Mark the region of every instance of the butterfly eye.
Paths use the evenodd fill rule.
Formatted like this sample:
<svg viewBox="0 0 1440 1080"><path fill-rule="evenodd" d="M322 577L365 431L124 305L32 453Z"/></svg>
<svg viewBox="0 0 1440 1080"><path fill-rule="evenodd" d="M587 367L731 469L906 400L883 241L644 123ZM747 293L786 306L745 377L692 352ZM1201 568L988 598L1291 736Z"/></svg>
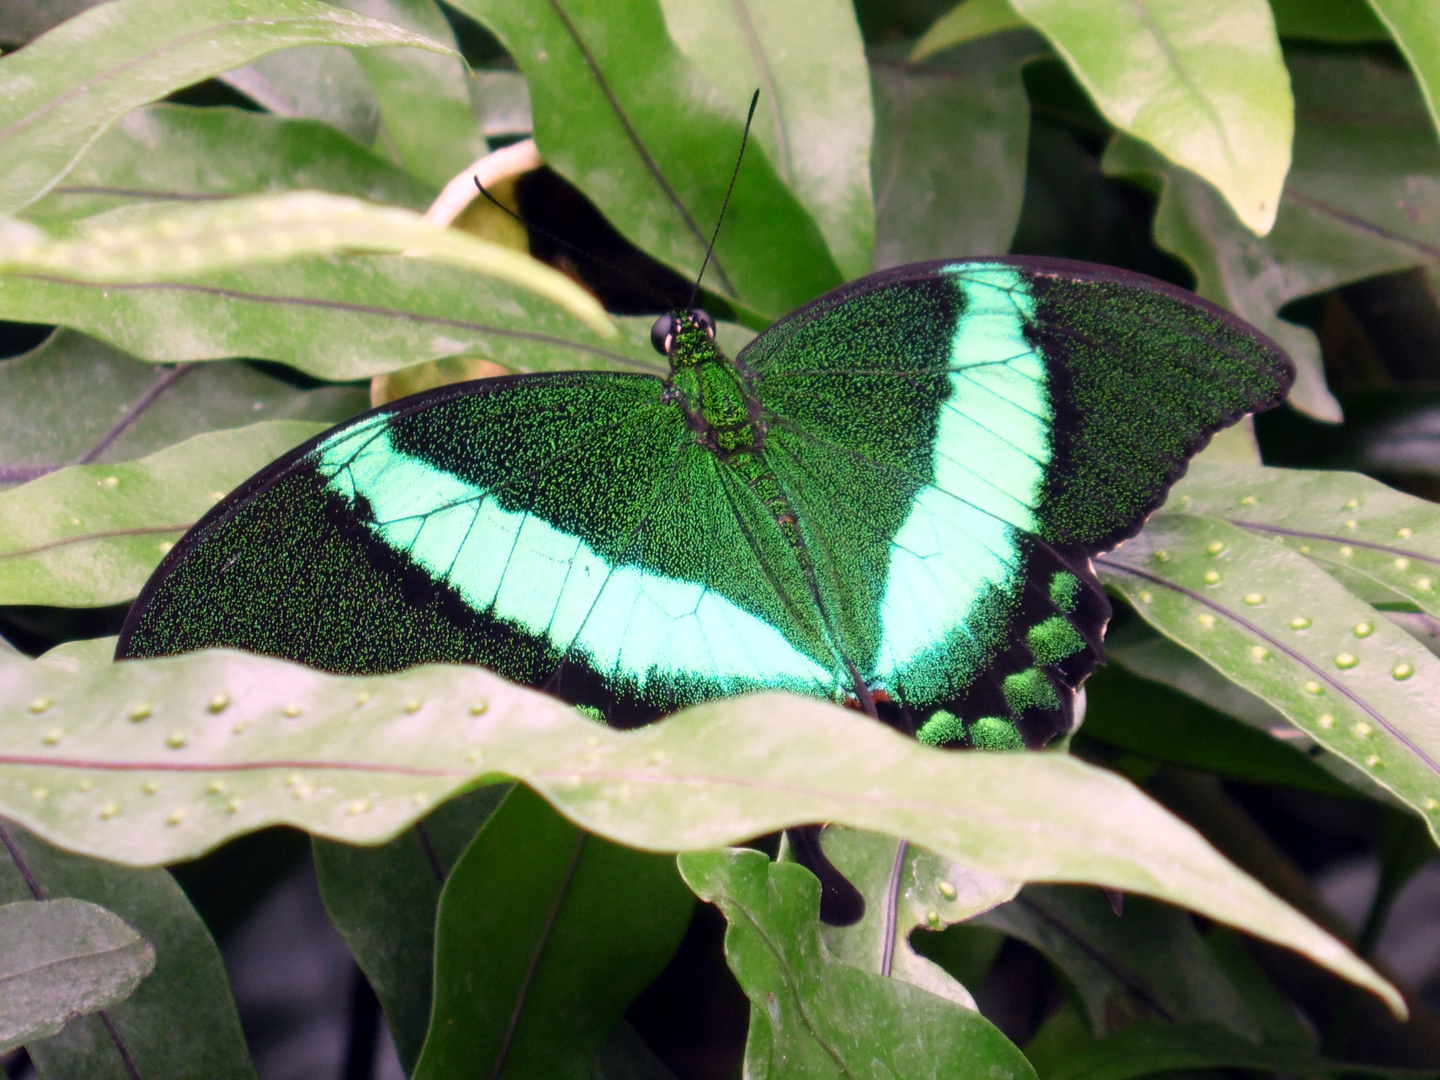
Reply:
<svg viewBox="0 0 1440 1080"><path fill-rule="evenodd" d="M692 320L702 329L712 341L715 335L715 322L711 315L706 311L699 309L692 309L688 313Z"/></svg>
<svg viewBox="0 0 1440 1080"><path fill-rule="evenodd" d="M670 314L664 314L658 318L652 326L651 335L652 346L662 355L668 356L674 333L674 317Z"/></svg>

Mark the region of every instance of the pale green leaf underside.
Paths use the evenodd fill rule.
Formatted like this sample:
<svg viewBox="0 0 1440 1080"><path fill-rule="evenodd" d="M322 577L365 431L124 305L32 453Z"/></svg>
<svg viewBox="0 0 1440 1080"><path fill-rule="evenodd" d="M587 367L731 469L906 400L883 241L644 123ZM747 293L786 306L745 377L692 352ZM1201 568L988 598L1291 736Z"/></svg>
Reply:
<svg viewBox="0 0 1440 1080"><path fill-rule="evenodd" d="M1273 226L1290 161L1295 106L1267 0L1222 0L1202 6L1187 0L1153 0L1142 5L1125 0L1012 0L1018 13L1047 37L1110 123L1152 145L1168 158L1198 174L1219 189L1246 227L1262 236Z"/></svg>
<svg viewBox="0 0 1440 1080"><path fill-rule="evenodd" d="M435 227L413 211L315 191L298 191L236 198L197 205L145 204L105 212L74 224L74 239L51 239L41 235L0 237L0 273L43 275L100 283L192 280L207 274L346 251L400 254L439 261L513 283L551 301L602 335L614 333L610 320L594 297L562 274L527 255L457 230Z"/></svg>
<svg viewBox="0 0 1440 1080"><path fill-rule="evenodd" d="M1219 518L1168 512L1155 517L1139 537L1096 562L1104 582L1122 592L1144 619L1232 680L1278 709L1288 720L1416 809L1440 836L1440 659L1351 593L1289 543L1279 544Z"/></svg>
<svg viewBox="0 0 1440 1080"><path fill-rule="evenodd" d="M144 937L117 915L95 904L67 898L45 901L20 901L0 906L0 1055L32 1040L56 1034L70 1019L104 1009L128 997L155 965L155 951Z"/></svg>
<svg viewBox="0 0 1440 1080"><path fill-rule="evenodd" d="M1028 23L1016 13L1008 0L965 0L935 21L915 45L910 54L910 61L917 62L951 47L998 32L1026 27Z"/></svg>
<svg viewBox="0 0 1440 1080"><path fill-rule="evenodd" d="M21 50L0 60L0 185L0 212L13 212L43 194L65 174L93 139L129 110L269 52L295 45L326 44L356 47L408 45L443 52L454 52L432 39L313 0L119 0L96 7L64 23Z"/></svg>
<svg viewBox="0 0 1440 1080"><path fill-rule="evenodd" d="M37 662L0 657L0 811L64 847L122 862L153 864L191 858L239 834L284 822L333 839L383 843L458 790L504 777L523 780L580 826L623 844L658 851L703 850L804 822L829 821L903 837L974 869L1019 880L1088 881L1169 900L1298 950L1404 1009L1397 993L1342 945L1225 861L1197 834L1120 777L1064 756L934 751L842 707L772 694L706 704L628 734L596 725L552 698L505 682L480 668L425 667L382 678L340 678L275 660L225 651L111 664L112 641L67 645Z"/></svg>
<svg viewBox="0 0 1440 1080"><path fill-rule="evenodd" d="M274 421L198 435L134 462L71 466L0 494L0 603L87 607L117 603L134 597L172 544L227 493L279 455L325 429L325 424L299 421Z"/></svg>
<svg viewBox="0 0 1440 1080"><path fill-rule="evenodd" d="M1430 0L1369 0L1370 5L1408 62L1419 83L1433 123L1440 130L1440 8Z"/></svg>

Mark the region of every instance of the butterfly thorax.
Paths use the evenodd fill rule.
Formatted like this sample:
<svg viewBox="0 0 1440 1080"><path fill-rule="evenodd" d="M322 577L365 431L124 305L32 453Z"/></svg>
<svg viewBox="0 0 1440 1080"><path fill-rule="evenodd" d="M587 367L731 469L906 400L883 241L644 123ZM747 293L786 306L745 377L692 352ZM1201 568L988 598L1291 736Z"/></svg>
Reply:
<svg viewBox="0 0 1440 1080"><path fill-rule="evenodd" d="M663 340L671 366L670 384L674 399L683 407L690 427L699 442L729 462L740 465L738 458L756 457L762 452L765 427L759 403L731 360L714 344L712 324L691 317L692 313L677 313L668 317L670 332Z"/></svg>

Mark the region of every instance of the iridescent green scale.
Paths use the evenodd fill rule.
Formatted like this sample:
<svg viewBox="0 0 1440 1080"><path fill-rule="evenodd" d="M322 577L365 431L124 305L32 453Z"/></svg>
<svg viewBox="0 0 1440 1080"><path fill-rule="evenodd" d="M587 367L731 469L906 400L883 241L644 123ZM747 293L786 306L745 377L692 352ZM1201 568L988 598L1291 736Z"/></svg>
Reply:
<svg viewBox="0 0 1440 1080"><path fill-rule="evenodd" d="M443 388L387 406L332 430L271 466L216 507L166 558L130 614L117 655L151 656L222 645L289 657L337 672L382 672L437 660L481 664L630 726L701 700L772 688L854 704L932 744L1039 745L1071 725L1075 692L1098 660L1109 607L1088 560L1134 533L1213 431L1283 399L1293 372L1279 348L1233 317L1171 286L1106 268L1032 258L928 263L868 276L801 308L760 335L732 362L717 351L704 313L672 312L656 329L672 365L670 378L592 373L519 376Z"/></svg>

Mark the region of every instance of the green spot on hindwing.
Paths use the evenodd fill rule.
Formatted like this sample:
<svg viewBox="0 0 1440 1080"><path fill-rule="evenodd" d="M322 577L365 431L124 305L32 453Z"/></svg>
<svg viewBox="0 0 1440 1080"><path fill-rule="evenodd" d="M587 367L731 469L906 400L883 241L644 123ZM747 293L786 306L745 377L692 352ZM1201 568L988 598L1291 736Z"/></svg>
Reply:
<svg viewBox="0 0 1440 1080"><path fill-rule="evenodd" d="M1085 648L1085 641L1065 617L1057 615L1049 618L1029 629L1026 636L1027 643L1038 665L1053 665Z"/></svg>
<svg viewBox="0 0 1440 1080"><path fill-rule="evenodd" d="M997 751L1025 750L1025 745L1018 729L1012 721L998 717L983 717L970 724L969 735L972 746L978 749Z"/></svg>
<svg viewBox="0 0 1440 1080"><path fill-rule="evenodd" d="M951 712L942 709L936 711L917 732L916 739L930 746L937 746L963 739L965 732L962 720Z"/></svg>
<svg viewBox="0 0 1440 1080"><path fill-rule="evenodd" d="M1075 607L1080 587L1080 581L1075 575L1066 571L1060 571L1053 576L1050 586L1050 597L1052 602L1058 610L1067 613L1072 612Z"/></svg>
<svg viewBox="0 0 1440 1080"><path fill-rule="evenodd" d="M1003 693L1007 704L1017 714L1028 708L1043 709L1059 709L1059 701L1054 689L1044 672L1037 668L1032 667L1006 677L1003 683Z"/></svg>

